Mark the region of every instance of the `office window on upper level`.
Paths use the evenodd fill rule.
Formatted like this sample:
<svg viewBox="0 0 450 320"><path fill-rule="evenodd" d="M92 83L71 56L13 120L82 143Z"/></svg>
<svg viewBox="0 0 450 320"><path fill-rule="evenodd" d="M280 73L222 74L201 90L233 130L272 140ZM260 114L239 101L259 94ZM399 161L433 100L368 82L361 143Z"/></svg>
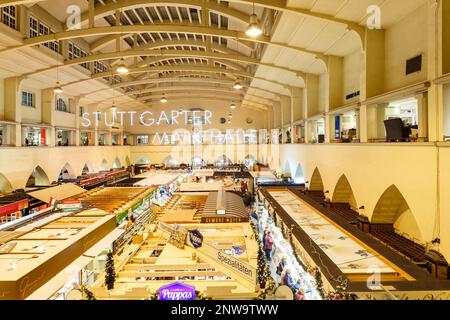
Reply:
<svg viewBox="0 0 450 320"><path fill-rule="evenodd" d="M70 109L66 102L61 98L57 98L56 101L56 110L58 111L70 113Z"/></svg>
<svg viewBox="0 0 450 320"><path fill-rule="evenodd" d="M137 144L148 144L149 142L149 136L147 135L143 135L141 136L137 136Z"/></svg>
<svg viewBox="0 0 450 320"><path fill-rule="evenodd" d="M89 54L88 53L76 45L72 42L69 42L68 52L68 56L69 60L72 60L80 58L85 57ZM88 70L90 70L89 65L89 63L83 63L79 65Z"/></svg>
<svg viewBox="0 0 450 320"><path fill-rule="evenodd" d="M0 8L1 12L0 13L0 21L11 28L16 30L17 28L17 10L16 6L5 6L7 7Z"/></svg>
<svg viewBox="0 0 450 320"><path fill-rule="evenodd" d="M43 36L55 33L51 28L44 23L32 16L30 16L29 23L29 34L30 38L38 37L39 36ZM59 41L50 41L42 44L47 47L53 51L58 53L60 52L60 48Z"/></svg>
<svg viewBox="0 0 450 320"><path fill-rule="evenodd" d="M21 105L27 107L35 107L34 94L30 92L26 91L22 91L22 100Z"/></svg>

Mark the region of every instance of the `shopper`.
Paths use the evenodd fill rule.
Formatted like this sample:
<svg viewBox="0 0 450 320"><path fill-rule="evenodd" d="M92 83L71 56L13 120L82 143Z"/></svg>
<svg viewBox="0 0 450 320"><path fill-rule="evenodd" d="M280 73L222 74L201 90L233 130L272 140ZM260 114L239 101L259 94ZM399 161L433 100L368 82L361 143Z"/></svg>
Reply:
<svg viewBox="0 0 450 320"><path fill-rule="evenodd" d="M293 279L291 274L291 270L288 268L287 267L284 279L285 286L286 284L294 293L300 288L300 284L297 282L295 283Z"/></svg>
<svg viewBox="0 0 450 320"><path fill-rule="evenodd" d="M294 300L303 300L305 299L304 290L302 289L298 289L300 290L297 290L294 296Z"/></svg>
<svg viewBox="0 0 450 320"><path fill-rule="evenodd" d="M277 272L277 275L281 276L284 270L287 265L287 258L284 256L283 256L280 261L280 262L277 267L276 274Z"/></svg>
<svg viewBox="0 0 450 320"><path fill-rule="evenodd" d="M270 231L268 231L265 236L264 241L264 248L263 248L265 252L267 260L270 261L271 261L271 255L273 247L273 239Z"/></svg>

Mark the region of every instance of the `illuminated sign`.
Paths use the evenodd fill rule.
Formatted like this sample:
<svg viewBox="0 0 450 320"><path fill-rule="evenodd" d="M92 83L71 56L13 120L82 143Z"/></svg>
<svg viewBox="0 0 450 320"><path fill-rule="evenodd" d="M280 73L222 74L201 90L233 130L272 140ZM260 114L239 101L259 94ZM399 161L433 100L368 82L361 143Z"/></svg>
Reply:
<svg viewBox="0 0 450 320"><path fill-rule="evenodd" d="M124 126L126 123L132 127L138 124L146 127L150 127L162 125L176 125L207 124L211 124L212 112L208 110L202 111L197 110L193 111L187 110L173 110L169 111L162 111L155 115L152 111L137 112L135 111L115 111L111 113L105 112L85 112L82 116L83 121L82 124L83 127L89 127L94 123L97 128L101 120L103 117L105 126L110 127L118 125ZM91 119L92 115L95 119Z"/></svg>
<svg viewBox="0 0 450 320"><path fill-rule="evenodd" d="M166 301L182 300L184 301L195 300L195 287L187 285L182 283L177 282L175 283L164 286L159 289L159 299Z"/></svg>

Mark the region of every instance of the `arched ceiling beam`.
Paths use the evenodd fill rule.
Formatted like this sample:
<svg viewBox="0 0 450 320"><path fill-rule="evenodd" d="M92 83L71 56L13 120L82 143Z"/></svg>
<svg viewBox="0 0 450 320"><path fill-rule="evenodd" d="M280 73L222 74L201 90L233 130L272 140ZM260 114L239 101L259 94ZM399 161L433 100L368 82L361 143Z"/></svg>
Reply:
<svg viewBox="0 0 450 320"><path fill-rule="evenodd" d="M203 83L214 84L212 83L219 84L225 84L231 88L235 82L223 79L205 78L191 78L165 77L163 78L146 79L130 81L122 82L111 85L111 88L121 88L140 85L148 84L171 83L172 85L182 83L182 84L191 83L198 84ZM249 87L247 84L243 83L243 87ZM169 87L171 86L166 86Z"/></svg>
<svg viewBox="0 0 450 320"><path fill-rule="evenodd" d="M53 34L24 39L20 45L12 46L1 49L0 53L4 53L45 43L52 41L57 41L75 39L84 37L105 36L108 41L115 41L114 35L119 35L139 33L158 32L175 33L198 34L208 36L215 36L233 39L245 40L278 46L284 48L295 50L299 52L306 53L313 55L318 59L326 61L326 57L323 53L289 45L289 44L271 41L267 36L261 36L254 38L247 36L245 33L236 31L197 25L169 24L153 24L151 25L136 25L101 27L83 29L58 32Z"/></svg>
<svg viewBox="0 0 450 320"><path fill-rule="evenodd" d="M289 72L298 77L305 78L305 74L299 71L269 63L264 63L257 59L241 55L231 55L220 53L205 52L201 51L177 50L130 50L126 51L114 52L96 54L71 60L66 60L63 66L56 65L51 67L42 69L22 75L22 76L27 77L32 75L57 69L58 68L71 66L96 61L114 59L125 57L147 56L168 57L186 57L209 58L218 60L222 59L263 66Z"/></svg>
<svg viewBox="0 0 450 320"><path fill-rule="evenodd" d="M202 96L194 96L196 97L188 96L181 97L176 97L170 98L170 101L184 101L192 99L195 100L207 100L211 101L211 100L231 103L231 99L224 97ZM265 111L270 106L268 105L262 105L256 102L251 101L253 102L247 102L242 104L241 107L243 107L247 104L248 105L257 106L258 110ZM147 104L153 105L157 104L160 104L159 100L153 101L147 101L151 99L149 97L148 99L144 99L141 101ZM234 110L237 111L239 110Z"/></svg>
<svg viewBox="0 0 450 320"><path fill-rule="evenodd" d="M163 0L165 1L157 0L120 0L118 1L109 3L106 5L99 4L95 6L95 19L103 18L109 15L114 14L116 10L127 10L135 8L163 5L167 5L180 6L188 8L195 7L199 9L203 7L207 10L227 17L236 19L248 24L250 21L249 15L246 13L230 7L212 1L210 2L199 0ZM81 16L81 23L84 24L88 23L89 19L89 11L84 11Z"/></svg>
<svg viewBox="0 0 450 320"><path fill-rule="evenodd" d="M264 78L257 77L248 72L242 71L232 70L214 67L204 66L206 65L181 64L183 65L163 66L152 67L138 68L130 69L128 74L139 74L153 72L158 73L156 72L173 71L191 72L212 73L221 73L230 75L234 77L247 78L251 79L255 79L272 83L283 87L287 87L287 85L273 80L268 80ZM80 84L86 82L96 79L112 76L119 74L116 72L106 72L94 74L91 78L72 82L64 84L64 87L72 85Z"/></svg>
<svg viewBox="0 0 450 320"><path fill-rule="evenodd" d="M116 0L116 1L107 5L97 5L95 8L95 17L97 18L112 14L119 9L125 9L125 10L145 5L149 6L155 4L177 4L188 7L196 7L201 8L202 6L206 9L213 12L221 14L230 18L234 18L247 23L249 22L249 16L245 13L235 9L213 2L208 2L200 0L171 0L167 1L141 0ZM315 12L310 10L290 7L287 6L287 1L283 0L258 0L254 1L238 0L229 0L230 3L242 3L250 5L254 4L258 6L279 11L292 13L308 17L312 17L327 21L339 23L347 25L349 29L358 33L363 40L364 38L365 28L357 23L349 20L341 19L331 15ZM82 13L82 22L86 23L89 17L89 11Z"/></svg>
<svg viewBox="0 0 450 320"><path fill-rule="evenodd" d="M22 5L32 3L46 1L44 0L24 0L20 1L20 0L15 1L13 0L0 0L0 7L3 7L17 5Z"/></svg>
<svg viewBox="0 0 450 320"><path fill-rule="evenodd" d="M189 58L191 57L185 57L181 56L179 57L159 57L145 58L141 61L135 64L130 65L129 68L133 68L131 69L145 67L151 64L159 63L163 61L169 61L174 59ZM230 60L223 60L211 58L207 58L215 62L217 62L227 66L228 67L233 70L244 72L246 69L245 67L237 63Z"/></svg>
<svg viewBox="0 0 450 320"><path fill-rule="evenodd" d="M165 87L163 88L157 87L142 89L128 92L124 95L138 95L147 93L164 92L179 91L183 91L192 90L193 92L197 91L210 92L219 92L230 93L230 89L225 87L211 86L206 86L204 85L200 86L196 86L190 85L192 86L187 86ZM254 97L260 99L264 99L271 102L279 102L279 100L272 99L266 98L262 96L245 93L246 96ZM256 89L256 91L261 92L267 93L269 91L261 89L252 87L252 89Z"/></svg>
<svg viewBox="0 0 450 320"><path fill-rule="evenodd" d="M149 101L147 100L159 101L161 97L165 97L169 100L178 97L193 99L204 97L207 97L213 100L216 98L226 99L227 101L232 102L233 101L239 104L244 99L238 95L232 95L224 93L211 93L198 91L194 94L187 94L186 92L174 93L175 92L153 95L155 94L149 95L141 96L134 98L138 101ZM271 106L270 104L257 102L258 101L252 101L266 107Z"/></svg>
<svg viewBox="0 0 450 320"><path fill-rule="evenodd" d="M168 87L160 88L162 87L143 88L125 92L121 91L117 92L112 96L116 97L125 96L131 96L138 95L151 92L167 92L175 90L195 91L200 89L204 91L214 91L212 92L223 90L229 92L229 87L211 86L209 81L207 84L203 83L199 85L192 84L188 85L180 85ZM246 95L255 97L261 99L265 99L272 102L279 102L276 100L270 99L264 98L266 97L256 95L257 92L261 92L263 94L269 93L278 97L282 95L277 92L273 92L267 89L263 89L258 87L251 87L254 92L254 95L246 93ZM116 87L114 88L109 88L97 90L89 93L83 94L80 99L88 98L86 96L95 95L99 93L116 89L121 89ZM113 97L110 98L113 99Z"/></svg>
<svg viewBox="0 0 450 320"><path fill-rule="evenodd" d="M118 9L127 9L127 7L136 7L155 3L164 4L178 4L188 6L204 7L209 10L215 12L248 22L248 15L235 9L224 6L216 3L199 0L170 0L166 1L162 0L118 0L107 5L99 5L95 6L95 16L106 14L106 9L109 14ZM227 0L231 3L243 3L249 5L254 5L283 12L288 12L308 17L312 17L327 21L339 23L347 25L349 29L354 31L363 36L366 28L357 23L349 20L341 19L331 15L321 13L306 9L289 7L286 0ZM15 5L41 2L47 0L24 0L20 1L8 0L0 0L0 7ZM89 16L89 12L82 13L82 20L84 23Z"/></svg>
<svg viewBox="0 0 450 320"><path fill-rule="evenodd" d="M164 48L169 48L183 46L188 46L200 48L208 49L208 45L207 42L200 40L177 40L176 42L168 40L160 41L150 43L136 47L134 48L137 49L148 50L152 50ZM224 45L221 45L213 43L210 46L211 49L221 53L233 54L237 54L242 55L241 53L235 50L231 49ZM119 59L110 64L112 65L121 60ZM132 66L139 66L137 63ZM173 49L168 49L171 50Z"/></svg>

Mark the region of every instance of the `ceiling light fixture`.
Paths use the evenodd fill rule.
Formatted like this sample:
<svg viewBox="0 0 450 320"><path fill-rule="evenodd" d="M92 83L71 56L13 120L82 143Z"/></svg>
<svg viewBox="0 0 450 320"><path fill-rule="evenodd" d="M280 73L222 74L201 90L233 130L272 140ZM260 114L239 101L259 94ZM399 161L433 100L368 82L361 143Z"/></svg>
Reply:
<svg viewBox="0 0 450 320"><path fill-rule="evenodd" d="M121 62L117 68L116 69L117 72L121 74L125 74L129 72L129 70L125 63L124 57L123 59L122 57Z"/></svg>
<svg viewBox="0 0 450 320"><path fill-rule="evenodd" d="M54 92L54 93L58 94L62 94L64 91L62 87L61 86L59 81L57 81L55 86L53 90Z"/></svg>
<svg viewBox="0 0 450 320"><path fill-rule="evenodd" d="M64 91L59 81L59 60L58 63L56 67L56 82L55 86L53 90L55 94L62 94ZM58 59L58 52L57 54L57 61Z"/></svg>
<svg viewBox="0 0 450 320"><path fill-rule="evenodd" d="M235 103L233 101L230 106L231 109L236 109L237 107Z"/></svg>
<svg viewBox="0 0 450 320"><path fill-rule="evenodd" d="M161 103L167 103L168 101L166 97L165 98L165 94L163 94L162 98L160 100Z"/></svg>
<svg viewBox="0 0 450 320"><path fill-rule="evenodd" d="M255 13L255 5L253 2L253 12L251 16L250 17L250 22L248 26L245 34L251 37L255 37L260 36L263 32L261 27L257 16Z"/></svg>
<svg viewBox="0 0 450 320"><path fill-rule="evenodd" d="M234 89L239 90L243 88L243 87L240 81L239 80L238 78L235 82L234 86L233 87Z"/></svg>

